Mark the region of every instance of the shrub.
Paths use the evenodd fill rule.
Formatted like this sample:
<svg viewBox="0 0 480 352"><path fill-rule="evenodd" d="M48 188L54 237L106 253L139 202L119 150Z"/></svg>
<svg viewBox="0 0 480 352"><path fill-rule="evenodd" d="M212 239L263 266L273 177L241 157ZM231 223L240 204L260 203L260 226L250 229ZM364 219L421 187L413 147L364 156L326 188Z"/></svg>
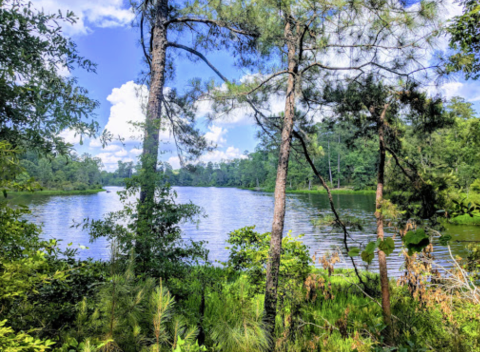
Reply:
<svg viewBox="0 0 480 352"><path fill-rule="evenodd" d="M258 290L263 289L271 235L270 233L265 233L261 234L254 231L255 226L250 226L231 232L227 241L231 246L226 249L230 249L230 253L228 262L224 264L230 269L234 271L240 270L247 272L250 281ZM305 280L310 270L309 266L312 262L307 247L299 240L303 235L293 238L290 231L282 240L282 249L279 279L284 280L290 278L295 278L302 281Z"/></svg>
<svg viewBox="0 0 480 352"><path fill-rule="evenodd" d="M480 179L476 179L471 185L471 189L472 191L480 193Z"/></svg>

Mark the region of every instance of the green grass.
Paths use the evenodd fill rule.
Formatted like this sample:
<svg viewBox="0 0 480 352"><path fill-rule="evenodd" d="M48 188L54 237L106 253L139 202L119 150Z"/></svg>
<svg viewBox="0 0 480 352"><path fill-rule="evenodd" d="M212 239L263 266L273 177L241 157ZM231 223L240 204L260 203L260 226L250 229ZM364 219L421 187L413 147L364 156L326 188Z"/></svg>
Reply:
<svg viewBox="0 0 480 352"><path fill-rule="evenodd" d="M465 225L480 226L480 213L477 213L475 217L471 217L467 214L458 216L449 220L450 225L451 224L458 225Z"/></svg>
<svg viewBox="0 0 480 352"><path fill-rule="evenodd" d="M30 192L26 191L18 192L11 191L7 193L8 197L25 196L35 196L39 195L44 196L69 195L82 195L95 194L100 192L107 191L104 189L93 189L89 190L73 190L69 191L59 190L38 190L34 192Z"/></svg>

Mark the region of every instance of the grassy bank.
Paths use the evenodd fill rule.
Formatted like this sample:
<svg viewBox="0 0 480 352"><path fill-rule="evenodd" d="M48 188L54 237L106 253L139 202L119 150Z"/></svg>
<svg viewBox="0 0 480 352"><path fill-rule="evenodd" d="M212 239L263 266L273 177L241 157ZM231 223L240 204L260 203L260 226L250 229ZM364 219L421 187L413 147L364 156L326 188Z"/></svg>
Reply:
<svg viewBox="0 0 480 352"><path fill-rule="evenodd" d="M7 193L9 198L19 196L35 196L39 195L44 196L70 195L83 195L94 194L105 191L107 190L103 189L93 189L91 190L72 190L68 191L62 190L38 190L34 192L23 191L21 192L15 192L11 191Z"/></svg>
<svg viewBox="0 0 480 352"><path fill-rule="evenodd" d="M334 194L375 194L375 190L356 190L344 188L340 188L342 189L331 189L331 193ZM327 194L326 190L322 189L317 189L307 190L309 189L293 190L291 189L286 191L286 193L297 194ZM243 188L241 189L246 189L254 191L270 192L274 192L274 189L263 188L259 189L255 188Z"/></svg>
<svg viewBox="0 0 480 352"><path fill-rule="evenodd" d="M455 225L463 225L480 226L480 213L477 213L475 217L471 217L467 214L459 216L456 217L449 220L449 223Z"/></svg>

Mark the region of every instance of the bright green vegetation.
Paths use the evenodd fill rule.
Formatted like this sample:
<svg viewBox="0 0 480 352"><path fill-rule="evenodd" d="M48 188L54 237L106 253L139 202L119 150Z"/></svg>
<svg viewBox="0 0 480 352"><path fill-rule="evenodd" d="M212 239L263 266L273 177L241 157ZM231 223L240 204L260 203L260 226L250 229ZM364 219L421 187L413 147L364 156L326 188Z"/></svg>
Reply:
<svg viewBox="0 0 480 352"><path fill-rule="evenodd" d="M7 197L35 196L45 196L68 195L83 195L94 194L105 191L102 187L101 189L73 190L35 190L33 193L24 191L18 192L9 192Z"/></svg>
<svg viewBox="0 0 480 352"><path fill-rule="evenodd" d="M54 351L100 351L107 350L138 351L263 351L268 342L262 324L264 278L270 235L257 233L252 226L232 232L229 237L230 259L219 267L208 265L179 266L160 277L138 270L135 258L121 255L116 249L112 254L112 260L106 263L74 260L72 252L62 259L54 241L46 242L38 240L38 228L17 219L21 212L2 211L2 233L2 285L0 296L5 320L0 328L0 345L7 351L24 346L29 351L43 351L47 345ZM278 351L385 351L382 333L384 326L379 301L378 276L362 273L367 286L361 286L352 270L334 269L338 258L335 254L317 259L326 269L317 269L300 240L287 235L284 240L279 285L279 302L275 340ZM429 293L419 296L411 291L412 287L392 280L390 284L392 295L396 345L400 350L413 351L427 350L432 351L480 351L480 334L479 306L455 295L446 297L434 290L436 298L429 299ZM466 265L477 262L479 250L474 248ZM27 331L30 338L24 339L25 335L14 331Z"/></svg>
<svg viewBox="0 0 480 352"><path fill-rule="evenodd" d="M471 216L466 214L464 215L457 216L449 220L449 223L456 225L475 225L480 226L480 213L476 213L472 218Z"/></svg>
<svg viewBox="0 0 480 352"><path fill-rule="evenodd" d="M64 250L37 226L24 219L29 209L0 202L0 350L10 352L118 352L355 351L480 351L480 245L470 244L463 259L451 259L448 270L439 272L433 259L437 246L447 246L452 237L438 232L438 213L458 217L479 212L480 122L470 104L457 97L447 103L429 96L411 81L385 86L377 70L348 83L343 78L320 93L312 82L336 80L316 61L330 44L326 34L358 27L351 17L364 20L386 16L390 32L425 24L436 29L427 41L438 35L436 2L421 1L416 21L416 10L405 12L404 2L373 1L278 3L257 1L255 10L243 2L198 2L183 4L146 0L133 6L138 11L141 30L153 28L151 50L141 43L152 70L152 99L145 131L144 155L135 173L133 163L121 163L114 174L100 172L100 161L87 155L75 156L59 134L66 129L88 137L96 134L98 124L89 120L97 105L73 77L58 74L59 68L95 70L95 65L78 55L74 43L62 36L60 21L74 22L73 14L44 15L22 0L0 0L0 41L2 48L0 90L0 187L4 194L34 190L40 186L66 191L97 192L103 183L126 183L120 198L123 208L100 219L77 219L93 240L108 239L113 253L108 261L79 260L70 245ZM238 65L254 68L251 54L270 67L272 58L284 65L284 47L288 48L290 94L296 94L292 77L298 75L301 94L298 98L304 105L319 101L333 105L332 118L316 124L292 108L284 122L297 129L288 168L286 157L279 163L284 176L291 192L319 188L312 169L320 169L331 187L349 186L362 190L386 186L388 199L376 199L377 240L347 248L350 264L354 257L369 264L393 253L396 242L382 231L384 226L398 229L406 273L396 281L381 269L381 278L369 272L334 269L341 259L338 252L312 259L300 237L282 236L281 225L272 233L258 233L250 226L229 233L227 263L212 263L202 242L183 240L180 223L199 221L203 212L193 203L178 204L170 185L253 187L274 188L278 160L279 132L283 119L262 117L265 130L257 151L241 159L223 163L191 166L188 170L173 171L166 162L157 166L158 140L151 136L170 127L187 154L194 156L212 148L194 126L195 99L203 95L199 82L192 82L193 90L183 97L173 89L163 98L164 75L173 78L175 65L168 54L168 65L154 48L182 48L178 43L167 42L174 34L191 29L200 50L216 47L216 39L242 57ZM473 1L463 1L465 14L450 29L455 36L451 44L470 60L450 69L477 72L478 30L478 9ZM256 84L265 85L252 99L262 105L270 94L284 92L281 80L270 86L254 79L244 85L226 84L228 89L211 93L219 99L225 92L240 96L240 103L254 104L245 90ZM390 37L382 20L366 23L358 60L372 50L371 38ZM399 53L389 71L406 68L422 51L422 42L407 44L399 37L388 44L406 46L413 51ZM317 220L316 226L363 226L357 219L328 217ZM296 43L309 46L313 55L299 55ZM320 17L308 18L318 4L323 9ZM465 41L460 41L463 23L467 23ZM378 260L379 268L388 269L386 260ZM360 65L364 68L380 65L374 61ZM325 32L325 21L330 21L333 31ZM273 220L283 222L282 211Z"/></svg>

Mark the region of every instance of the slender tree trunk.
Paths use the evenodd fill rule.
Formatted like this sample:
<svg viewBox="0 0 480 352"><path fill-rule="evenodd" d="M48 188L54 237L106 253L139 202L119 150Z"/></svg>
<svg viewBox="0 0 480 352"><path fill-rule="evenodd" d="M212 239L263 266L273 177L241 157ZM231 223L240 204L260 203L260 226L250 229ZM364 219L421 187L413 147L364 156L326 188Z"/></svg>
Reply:
<svg viewBox="0 0 480 352"><path fill-rule="evenodd" d="M329 174L330 182L330 186L333 187L333 182L331 166L331 161L330 148L330 144L328 139L327 143L328 147L328 158Z"/></svg>
<svg viewBox="0 0 480 352"><path fill-rule="evenodd" d="M377 231L377 238L383 240L384 238L384 222L381 210L383 198L383 194L385 174L385 160L386 156L385 133L385 116L388 108L388 104L386 104L380 116L377 124L379 140L379 151L380 157L378 171L376 198L376 212L375 212ZM386 329L387 341L391 341L392 337L392 326L390 301L389 282L386 255L380 248L378 251L378 257L380 277L382 300L382 306L384 321L387 327Z"/></svg>
<svg viewBox="0 0 480 352"><path fill-rule="evenodd" d="M338 183L337 187L339 190L340 186L340 179L341 175L340 166L340 146L341 140L339 135L338 140L338 146L337 150L338 158L338 175L337 177Z"/></svg>
<svg viewBox="0 0 480 352"><path fill-rule="evenodd" d="M167 30L164 23L167 21L168 5L168 0L158 0L155 10L156 12L156 21L153 33L153 42L152 59L150 77L150 88L144 132L143 151L141 160L142 166L142 174L139 209L139 235L145 230L142 227L152 215L152 210L155 192L155 184L157 167L159 140L160 122L162 111L162 105L164 98L163 91L165 80L166 52L167 46ZM136 249L137 257L140 257L146 249L147 244L140 240L136 241Z"/></svg>
<svg viewBox="0 0 480 352"><path fill-rule="evenodd" d="M267 331L271 338L270 350L273 351L274 347L275 316L276 316L277 297L278 277L280 264L281 250L285 214L286 186L288 170L288 166L294 122L295 106L296 76L298 72L298 64L296 58L296 45L289 17L285 26L285 37L287 38L288 56L288 65L289 73L286 95L285 110L279 155L274 197L274 210L269 257L267 265L265 298L264 305L265 314L264 319Z"/></svg>
<svg viewBox="0 0 480 352"><path fill-rule="evenodd" d="M308 182L308 189L310 192L311 188L311 180L309 177Z"/></svg>

